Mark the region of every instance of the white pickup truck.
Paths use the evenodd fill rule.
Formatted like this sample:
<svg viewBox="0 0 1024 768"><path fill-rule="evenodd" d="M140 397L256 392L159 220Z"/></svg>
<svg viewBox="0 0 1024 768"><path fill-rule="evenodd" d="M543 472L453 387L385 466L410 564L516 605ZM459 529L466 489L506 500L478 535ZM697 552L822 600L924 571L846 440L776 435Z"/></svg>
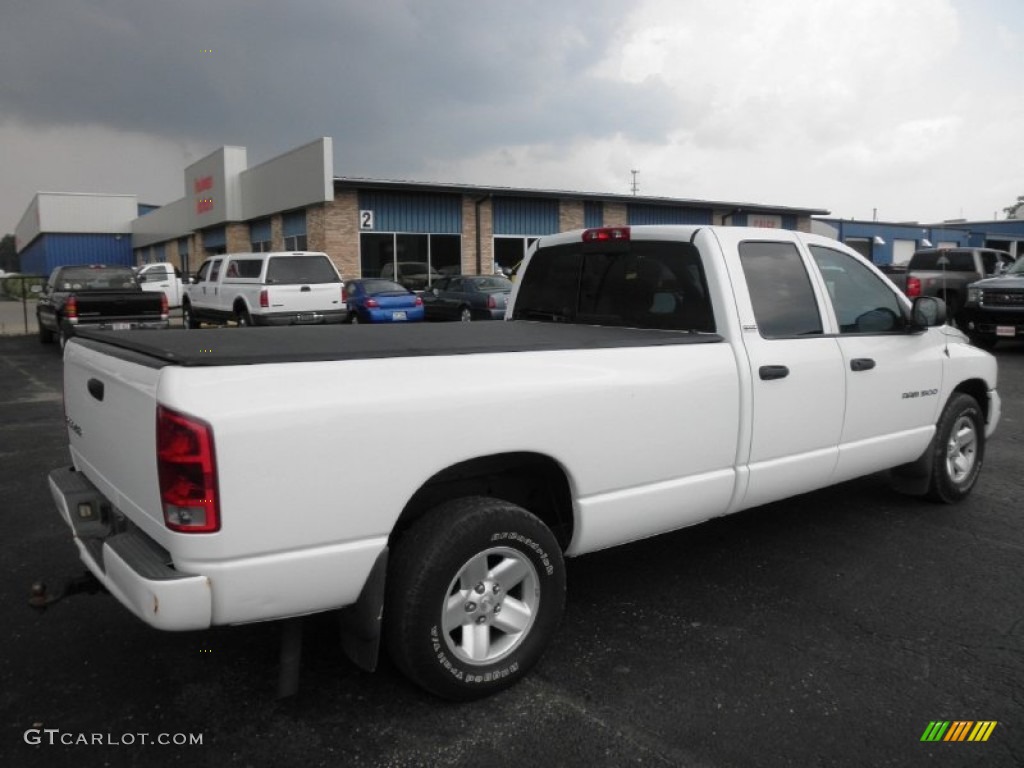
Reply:
<svg viewBox="0 0 1024 768"><path fill-rule="evenodd" d="M886 469L900 490L948 503L964 498L979 478L986 441L1000 418L996 360L946 324L942 300L923 296L912 303L869 263L836 241L796 232L699 226L577 230L540 239L526 258L504 323L234 331L82 334L65 351L65 404L72 465L50 474L51 492L89 570L136 616L158 629L191 630L343 609L346 649L358 664L373 669L381 636L398 666L418 684L443 697L469 700L504 688L527 673L552 638L564 607L566 558L679 528ZM426 412L480 428L415 431Z"/></svg>
<svg viewBox="0 0 1024 768"><path fill-rule="evenodd" d="M179 269L172 264L164 262L158 262L142 265L137 271L137 280L144 291L161 292L166 295L169 308L177 308L181 306L182 299L184 292L184 283Z"/></svg>
<svg viewBox="0 0 1024 768"><path fill-rule="evenodd" d="M216 324L234 323L239 326L268 325L298 325L343 323L349 316L344 298L342 278L325 252L288 252L237 253L212 256L203 262L195 277L189 280L182 302L182 316L185 329L196 329L204 322Z"/></svg>

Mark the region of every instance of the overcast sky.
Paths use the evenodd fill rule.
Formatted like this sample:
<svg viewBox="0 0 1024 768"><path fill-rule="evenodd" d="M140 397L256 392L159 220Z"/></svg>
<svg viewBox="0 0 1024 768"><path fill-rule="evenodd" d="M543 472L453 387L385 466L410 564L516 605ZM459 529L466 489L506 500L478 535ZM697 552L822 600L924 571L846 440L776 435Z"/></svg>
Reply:
<svg viewBox="0 0 1024 768"><path fill-rule="evenodd" d="M4 0L0 21L0 233L12 232L36 191L135 193L142 202L163 204L184 196L183 167L224 144L247 146L250 166L321 136L333 136L336 175L619 193L628 193L634 168L641 194L826 208L845 218L932 222L951 218L992 219L1024 192L1024 0L367 0L172 0Z"/></svg>

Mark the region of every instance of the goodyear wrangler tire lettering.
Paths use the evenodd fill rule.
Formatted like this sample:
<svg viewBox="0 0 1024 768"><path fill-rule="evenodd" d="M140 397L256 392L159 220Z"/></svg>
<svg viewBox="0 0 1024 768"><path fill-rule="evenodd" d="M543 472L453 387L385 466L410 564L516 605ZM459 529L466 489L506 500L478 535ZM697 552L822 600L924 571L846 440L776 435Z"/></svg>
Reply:
<svg viewBox="0 0 1024 768"><path fill-rule="evenodd" d="M536 516L506 501L482 497L468 497L443 503L415 522L395 544L385 604L385 642L396 665L412 680L435 695L454 700L472 700L507 688L526 675L539 659L558 625L564 605L565 577L560 547L549 529Z"/></svg>

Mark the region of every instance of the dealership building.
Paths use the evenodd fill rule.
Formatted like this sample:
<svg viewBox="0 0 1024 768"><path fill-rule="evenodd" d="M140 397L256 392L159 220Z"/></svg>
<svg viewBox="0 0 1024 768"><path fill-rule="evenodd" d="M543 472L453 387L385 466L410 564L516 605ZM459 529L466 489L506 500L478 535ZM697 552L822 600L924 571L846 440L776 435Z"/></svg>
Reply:
<svg viewBox="0 0 1024 768"><path fill-rule="evenodd" d="M377 276L391 263L390 274L398 274L402 263L426 264L435 272L484 274L517 264L536 237L576 228L652 224L712 224L761 226L810 231L812 216L827 210L719 201L335 177L332 140L326 136L250 168L245 147L225 146L183 169L184 196L162 207L138 206L132 195L37 195L15 232L23 271L43 275L59 264L96 262L141 264L158 261L172 262L186 272L194 272L205 257L226 252L311 250L327 252L345 278ZM87 234L95 255L90 256L86 241L72 239Z"/></svg>

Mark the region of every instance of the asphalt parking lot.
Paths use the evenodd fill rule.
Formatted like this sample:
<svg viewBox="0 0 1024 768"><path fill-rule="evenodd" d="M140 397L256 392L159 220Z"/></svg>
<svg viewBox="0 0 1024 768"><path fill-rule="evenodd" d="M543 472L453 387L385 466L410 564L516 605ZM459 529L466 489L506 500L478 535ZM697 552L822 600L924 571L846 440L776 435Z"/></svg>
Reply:
<svg viewBox="0 0 1024 768"><path fill-rule="evenodd" d="M4 615L0 661L0 765L479 766L828 766L1021 766L1024 762L1024 532L1021 508L1024 495L1024 342L998 347L1004 414L975 493L960 506L946 507L896 496L880 474L622 548L569 560L567 612L552 646L528 680L502 695L468 705L445 704L415 689L387 664L373 675L358 671L342 657L328 618L308 621L300 692L288 700L274 699L279 627L269 624L172 634L149 629L107 596L77 596L38 614L27 606L29 584L40 577L53 584L82 572L69 535L53 508L45 481L48 470L67 463L60 390L61 361L55 348L25 336L0 338L0 483L4 532L0 545ZM997 721L985 743L921 742L926 727L935 720ZM161 736L202 744L150 744Z"/></svg>

